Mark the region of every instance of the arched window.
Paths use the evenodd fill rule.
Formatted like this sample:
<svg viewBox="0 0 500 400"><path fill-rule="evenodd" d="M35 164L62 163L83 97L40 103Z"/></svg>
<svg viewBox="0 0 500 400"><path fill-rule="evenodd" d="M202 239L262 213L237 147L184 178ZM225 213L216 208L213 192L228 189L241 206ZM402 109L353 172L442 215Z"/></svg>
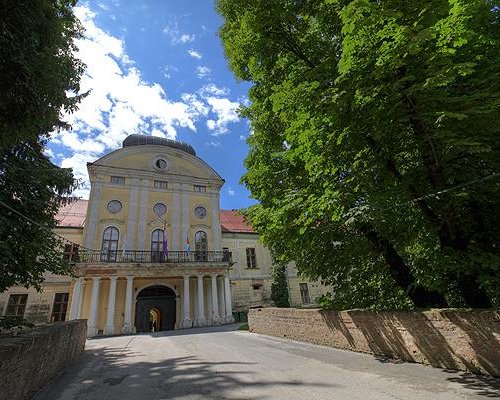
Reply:
<svg viewBox="0 0 500 400"><path fill-rule="evenodd" d="M151 257L153 262L159 262L163 261L164 257L163 246L164 235L164 231L161 229L156 229L152 232L151 237Z"/></svg>
<svg viewBox="0 0 500 400"><path fill-rule="evenodd" d="M207 234L203 231L199 231L195 233L195 251L196 261L207 261L207 256L208 256L207 252L208 248Z"/></svg>
<svg viewBox="0 0 500 400"><path fill-rule="evenodd" d="M119 232L117 228L113 227L109 227L104 230L101 251L101 261L111 261L115 262L117 256L118 250Z"/></svg>

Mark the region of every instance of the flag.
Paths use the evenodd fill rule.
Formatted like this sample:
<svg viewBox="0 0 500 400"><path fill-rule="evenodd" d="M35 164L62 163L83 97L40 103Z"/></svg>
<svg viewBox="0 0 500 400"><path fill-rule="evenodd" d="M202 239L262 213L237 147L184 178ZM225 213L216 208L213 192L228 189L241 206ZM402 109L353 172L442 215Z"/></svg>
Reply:
<svg viewBox="0 0 500 400"><path fill-rule="evenodd" d="M188 257L190 254L190 244L189 239L187 236L186 243L186 250Z"/></svg>
<svg viewBox="0 0 500 400"><path fill-rule="evenodd" d="M168 258L168 245L167 234L166 221L164 222L163 239L163 249L165 257L166 258Z"/></svg>

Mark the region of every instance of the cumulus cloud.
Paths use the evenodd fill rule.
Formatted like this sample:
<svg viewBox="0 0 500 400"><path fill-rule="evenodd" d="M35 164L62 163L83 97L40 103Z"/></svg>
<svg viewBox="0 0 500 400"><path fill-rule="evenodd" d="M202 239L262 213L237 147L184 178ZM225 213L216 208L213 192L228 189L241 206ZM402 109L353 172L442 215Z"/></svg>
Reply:
<svg viewBox="0 0 500 400"><path fill-rule="evenodd" d="M227 190L228 195L233 196L235 196L236 193L235 190L230 187Z"/></svg>
<svg viewBox="0 0 500 400"><path fill-rule="evenodd" d="M213 131L213 135L216 136L228 133L228 124L236 122L239 120L237 110L241 104L237 102L233 102L227 98L211 97L207 97L206 100L210 107L212 112L216 115L216 119L210 119L205 122L209 130Z"/></svg>
<svg viewBox="0 0 500 400"><path fill-rule="evenodd" d="M196 67L196 73L197 77L201 79L205 78L209 76L211 72L211 69L205 66L202 66L200 65Z"/></svg>
<svg viewBox="0 0 500 400"><path fill-rule="evenodd" d="M217 147L221 147L223 145L219 142L217 141L213 141L205 143L209 146L217 148Z"/></svg>
<svg viewBox="0 0 500 400"><path fill-rule="evenodd" d="M192 57L197 59L201 59L203 57L202 53L193 49L189 49L191 50L188 50L188 54Z"/></svg>
<svg viewBox="0 0 500 400"><path fill-rule="evenodd" d="M211 83L201 87L198 91L198 94L203 97L206 97L211 95L216 96L226 96L230 93L229 89L224 87L222 88L217 87L215 84Z"/></svg>
<svg viewBox="0 0 500 400"><path fill-rule="evenodd" d="M162 32L170 39L171 44L176 45L176 44L193 42L195 39L195 35L183 32L180 31L179 27L177 22L173 21L163 28Z"/></svg>

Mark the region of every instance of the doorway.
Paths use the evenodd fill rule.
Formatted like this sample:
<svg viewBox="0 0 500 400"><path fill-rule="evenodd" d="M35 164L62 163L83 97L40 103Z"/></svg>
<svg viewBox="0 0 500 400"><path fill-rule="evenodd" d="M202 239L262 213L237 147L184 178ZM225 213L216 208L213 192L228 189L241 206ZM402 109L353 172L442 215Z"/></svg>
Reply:
<svg viewBox="0 0 500 400"><path fill-rule="evenodd" d="M155 332L174 329L176 318L176 296L174 291L166 286L159 285L155 285L142 289L137 296L135 319L135 325L138 333L145 332Z"/></svg>

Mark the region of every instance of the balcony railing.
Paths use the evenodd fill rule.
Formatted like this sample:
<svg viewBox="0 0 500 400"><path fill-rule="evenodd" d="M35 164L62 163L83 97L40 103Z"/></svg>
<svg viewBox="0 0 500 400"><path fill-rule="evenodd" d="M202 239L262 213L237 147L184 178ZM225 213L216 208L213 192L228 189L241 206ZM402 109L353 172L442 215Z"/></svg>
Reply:
<svg viewBox="0 0 500 400"><path fill-rule="evenodd" d="M69 258L70 262L81 263L155 263L159 264L172 263L229 263L233 260L231 252L225 251L194 251L190 252L182 251L169 251L166 255L162 252L127 250L107 251L78 249L80 251L72 252Z"/></svg>

